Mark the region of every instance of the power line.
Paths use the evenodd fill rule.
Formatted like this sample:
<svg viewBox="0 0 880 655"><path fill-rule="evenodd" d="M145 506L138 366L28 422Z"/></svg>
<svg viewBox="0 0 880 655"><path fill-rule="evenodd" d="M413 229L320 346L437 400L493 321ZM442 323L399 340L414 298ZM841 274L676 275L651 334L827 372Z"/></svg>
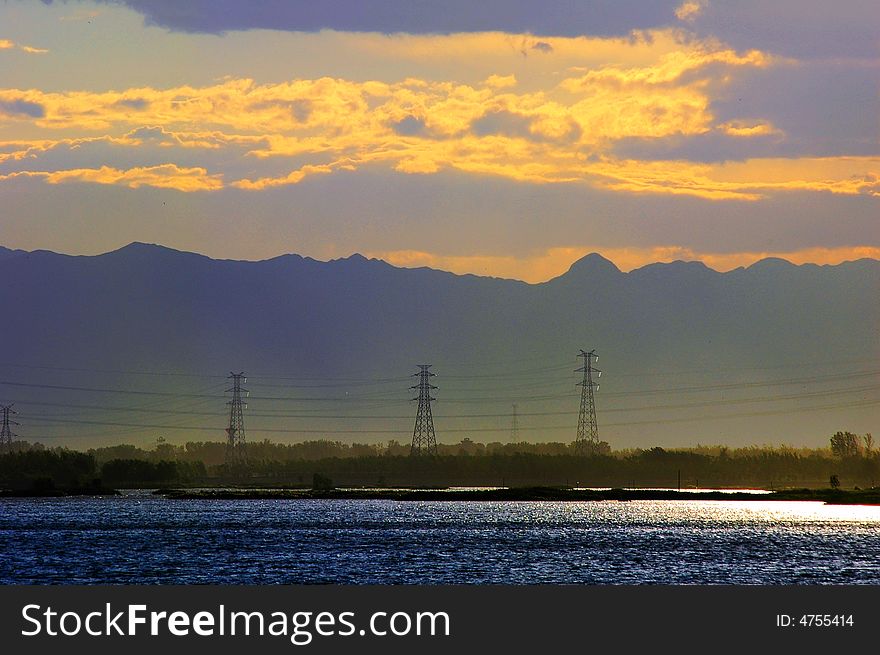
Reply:
<svg viewBox="0 0 880 655"><path fill-rule="evenodd" d="M607 398L694 393L803 384L811 384L858 379L880 375L880 369L843 374L804 377L752 382L746 382L706 385L697 385L673 388L658 388L606 393L602 395ZM162 391L84 387L68 385L56 385L0 380L0 385L22 388L31 388L102 393L117 395L130 395L187 398L210 398L215 397L201 393L182 393ZM390 395L390 390L360 394L348 394L341 396L253 396L263 401L277 402L281 401L298 402L349 402L372 401L378 398ZM515 395L456 398L444 398L443 403L509 402L513 400L549 400L569 398L571 394L536 394L532 395Z"/></svg>
<svg viewBox="0 0 880 655"><path fill-rule="evenodd" d="M120 375L134 375L168 377L178 376L182 377L199 378L211 378L224 379L223 375L200 374L163 371L165 372L124 369L101 369L78 367L63 367L39 365L4 362L0 362L0 366L37 370L61 371L65 372L86 373L96 373Z"/></svg>
<svg viewBox="0 0 880 655"><path fill-rule="evenodd" d="M880 399L872 399L852 402L810 406L805 408L774 410L718 415L708 415L692 417L624 422L606 423L604 427L619 427L637 425L666 424L699 421L707 421L773 415L786 415L805 412L824 411L845 408L856 408L872 406L880 404ZM128 427L147 429L182 430L216 432L216 428L200 426L187 427L164 424L144 424L121 422L89 421L81 420L59 420L40 418L32 418L36 422ZM257 428L252 427L250 432L296 434L379 434L392 435L394 430L387 429L375 429L371 430L359 429L340 430L336 429L303 429ZM451 433L487 432L507 432L508 428L462 428L445 430ZM561 430L569 428L568 424L521 427L522 431ZM58 438L74 437L78 435L55 435L47 438Z"/></svg>
<svg viewBox="0 0 880 655"><path fill-rule="evenodd" d="M204 373L189 373L174 371L165 371L122 369L111 369L76 367L63 367L5 362L0 362L0 367L6 367L36 370L83 373L93 373L119 375L129 375L165 377L179 377L213 379L227 379L224 375ZM261 379L274 380L295 380L299 381L318 380L326 380L342 382L398 382L407 378L342 377L297 377L261 375Z"/></svg>
<svg viewBox="0 0 880 655"><path fill-rule="evenodd" d="M193 373L177 371L165 371L130 369L74 367L65 367L31 364L16 362L0 362L0 367L66 372L123 375L217 379L226 379L225 375L209 373ZM735 367L725 366L679 369L664 367L662 372L652 373L643 371L615 373L615 378L637 377L642 378L653 375L742 371L769 370L798 368L813 369L818 365L814 362L806 362L761 366ZM444 375L447 379L474 380L497 378L505 383L512 377L528 375L533 376L538 373L550 374L567 369L568 365L562 362L553 365L533 368L508 370L494 373L484 373L473 375L454 374ZM350 382L378 383L383 382L399 382L408 378L402 377L300 376L289 376L258 374L260 380L318 381L343 383ZM830 361L819 365L839 367L850 364L865 364L873 361L865 358L855 358ZM509 364L511 360L501 360L488 363L481 363L470 361L457 365L464 368L473 367L483 368L499 364ZM512 361L546 361L546 358L536 357L527 360L523 359Z"/></svg>
<svg viewBox="0 0 880 655"><path fill-rule="evenodd" d="M880 390L880 385L863 386L780 395L715 400L687 403L616 407L606 407L602 412L609 413L621 413L686 409L730 405L773 402L832 396ZM24 406L54 407L103 411L117 411L188 416L219 417L225 414L215 411L192 411L184 409L155 409L151 406L114 406L47 402L41 401L19 401L17 405ZM307 410L299 410L292 412L285 410L269 410L260 412L250 412L248 416L263 418L279 418L336 419L340 420L351 419L371 420L376 419L408 419L410 415L366 414L314 414ZM441 414L444 419L498 418L509 417L510 413L483 413L449 414ZM522 412L517 408L517 417L528 416L561 416L579 414L577 410ZM210 396L205 399L186 404L186 406L193 406L215 401L216 396Z"/></svg>

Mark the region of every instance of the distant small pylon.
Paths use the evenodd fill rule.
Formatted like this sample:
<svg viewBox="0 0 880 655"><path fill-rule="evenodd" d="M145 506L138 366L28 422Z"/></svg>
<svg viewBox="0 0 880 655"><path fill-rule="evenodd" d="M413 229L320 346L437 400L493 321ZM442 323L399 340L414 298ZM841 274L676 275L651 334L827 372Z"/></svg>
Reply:
<svg viewBox="0 0 880 655"><path fill-rule="evenodd" d="M4 450L8 450L11 446L13 439L18 436L11 431L11 425L20 425L15 421L10 419L10 415L18 414L12 409L13 404L0 406L0 413L2 413L2 427L0 427L0 449Z"/></svg>
<svg viewBox="0 0 880 655"><path fill-rule="evenodd" d="M419 384L413 386L412 389L418 389L419 393L418 397L411 400L418 400L418 405L413 434L410 456L431 455L437 455L437 446L431 407L431 402L437 400L430 395L432 390L438 388L430 383L430 378L436 375L429 371L431 365L427 364L419 365L420 371L413 376L419 376Z"/></svg>

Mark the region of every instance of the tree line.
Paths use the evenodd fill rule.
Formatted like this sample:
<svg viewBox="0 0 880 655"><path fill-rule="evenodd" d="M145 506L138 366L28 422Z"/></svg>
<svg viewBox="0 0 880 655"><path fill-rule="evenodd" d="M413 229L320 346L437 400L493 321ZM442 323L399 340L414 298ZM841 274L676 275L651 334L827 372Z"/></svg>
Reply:
<svg viewBox="0 0 880 655"><path fill-rule="evenodd" d="M207 478L207 470L202 462L171 461L167 460L151 461L147 459L113 459L100 463L93 452L84 453L62 448L49 449L23 445L18 443L8 452L0 454L0 488L15 490L32 489L38 491L100 489L109 486L118 487L150 486L188 483Z"/></svg>
<svg viewBox="0 0 880 655"><path fill-rule="evenodd" d="M150 450L131 445L104 447L82 452L19 442L10 451L0 456L0 487L19 488L43 484L74 488L96 483L118 487L144 487L236 483L301 486L311 486L318 475L324 484L349 486L497 486L554 485L604 487L676 487L680 480L683 487L741 487L780 488L796 486L826 486L833 475L844 487L875 486L880 480L880 455L875 451L872 436L840 431L831 437L827 448L697 446L693 448L658 448L611 451L606 447L588 457L576 455L570 443L477 443L466 438L457 444L440 444L437 457L409 457L409 446L393 441L382 444L348 444L337 441L317 440L285 445L266 440L247 444L248 464L231 469L224 465L226 446L223 442L189 442L180 446L160 441Z"/></svg>

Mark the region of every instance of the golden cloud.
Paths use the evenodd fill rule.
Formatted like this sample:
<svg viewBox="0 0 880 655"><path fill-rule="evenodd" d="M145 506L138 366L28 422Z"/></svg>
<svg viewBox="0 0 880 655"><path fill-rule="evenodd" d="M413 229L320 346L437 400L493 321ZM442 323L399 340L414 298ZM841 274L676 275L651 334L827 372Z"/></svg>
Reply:
<svg viewBox="0 0 880 655"><path fill-rule="evenodd" d="M0 39L0 50L7 50L15 48L16 46L22 51L29 54L44 54L49 52L49 49L38 48L22 44L18 45L13 41L6 39Z"/></svg>
<svg viewBox="0 0 880 655"><path fill-rule="evenodd" d="M516 86L517 82L516 77L512 75L503 76L494 74L485 79L485 85L498 89Z"/></svg>
<svg viewBox="0 0 880 655"><path fill-rule="evenodd" d="M670 33L661 32L642 39L564 39L554 43L554 57L580 56L587 63L596 57L596 49L610 60L581 68L585 74L561 80L547 73L539 91L512 93L517 76L492 74L477 86L453 82L410 79L392 83L325 78L259 85L248 79L229 79L207 87L135 88L119 92L90 93L86 92L47 93L36 90L0 90L0 98L11 96L46 107L45 112L34 124L49 130L117 130L125 126L158 125L172 130L215 129L251 134L306 137L319 136L329 142L351 133L372 137L388 131L388 122L413 117L422 121L436 135L454 135L468 129L472 122L488 113L506 111L543 124L577 122L581 144L627 137L701 133L712 124L706 80L696 73L710 65L738 67L766 67L774 58L757 51L739 54L714 42L683 42ZM464 47L471 53L509 49L511 35L480 34L389 39L412 58L427 44L443 43L444 57Z"/></svg>
<svg viewBox="0 0 880 655"><path fill-rule="evenodd" d="M261 178L253 181L245 179L237 181L231 183L231 186L248 190L261 190L281 186L296 184L302 181L306 176L311 175L327 174L332 172L334 167L329 165L307 165L285 176L278 178Z"/></svg>
<svg viewBox="0 0 880 655"><path fill-rule="evenodd" d="M688 21L692 21L701 14L707 2L704 0L687 0L675 9L675 15L679 20Z"/></svg>
<svg viewBox="0 0 880 655"><path fill-rule="evenodd" d="M407 174L429 175L448 170L539 184L584 184L619 192L689 195L711 200L757 200L771 193L793 190L854 194L878 194L878 158L865 157L748 159L738 163L706 163L620 159L610 155L613 143L624 138L655 139L705 134L714 131L742 138L783 134L768 121L752 117L718 123L711 108L713 85L717 85L719 66L728 74L779 64L779 60L759 51L738 52L712 40L698 40L667 30L623 39L552 39L540 54L541 63L554 58L562 77L547 72L542 85L521 84L516 76L495 74L475 84L410 78L392 82L319 78L258 85L250 79L229 78L207 86L145 87L103 92L0 89L0 127L26 124L48 138L13 143L0 152L0 164L39 158L60 145L72 150L96 141L131 152L167 151L166 162L185 151L187 160L235 162L249 174L225 175L229 186L255 191L300 183L310 176L366 167L379 167ZM532 37L489 33L439 36L402 36L358 35L350 37L367 50L381 44L409 58L496 56L530 45ZM213 166L145 165L124 170L109 163L103 167L47 172L46 181L73 179L97 183L158 186L186 191L224 188L223 176L205 172ZM276 160L292 159L289 172L279 175Z"/></svg>
<svg viewBox="0 0 880 655"><path fill-rule="evenodd" d="M754 122L742 120L737 120L718 125L718 128L724 133L731 136L744 137L750 137L774 135L782 135L782 131L775 127L772 123L761 121Z"/></svg>
<svg viewBox="0 0 880 655"><path fill-rule="evenodd" d="M75 182L85 182L110 185L121 185L136 189L142 186L170 189L186 192L216 190L223 187L221 175L209 175L204 168L181 168L173 164L163 164L149 167L138 167L125 170L121 170L110 167L71 169L51 172L41 171L22 171L0 176L0 181L18 178L40 178L51 184L61 184Z"/></svg>
<svg viewBox="0 0 880 655"><path fill-rule="evenodd" d="M769 192L800 191L817 191L851 195L876 195L880 190L880 157L829 157L825 158L766 158L716 164L700 164L678 161L643 162L638 160L610 161L594 168L595 173L606 177L601 185L613 190L647 193L694 195L709 199L758 200Z"/></svg>

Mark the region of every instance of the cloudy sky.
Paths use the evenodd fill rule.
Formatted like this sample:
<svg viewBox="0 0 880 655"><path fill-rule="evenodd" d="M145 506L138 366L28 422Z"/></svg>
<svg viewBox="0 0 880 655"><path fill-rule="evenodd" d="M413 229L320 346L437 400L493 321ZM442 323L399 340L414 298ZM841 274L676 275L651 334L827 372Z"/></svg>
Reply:
<svg viewBox="0 0 880 655"><path fill-rule="evenodd" d="M654 261L697 258L722 271L774 254L798 262L833 263L865 256L880 257L880 50L880 6L873 0L691 0L679 1L457 0L193 1L158 0L35 2L0 2L0 246L94 254L140 240L225 258L262 259L290 251L323 259L359 252L400 264L541 281L562 273L578 256L597 250L626 270Z"/></svg>

